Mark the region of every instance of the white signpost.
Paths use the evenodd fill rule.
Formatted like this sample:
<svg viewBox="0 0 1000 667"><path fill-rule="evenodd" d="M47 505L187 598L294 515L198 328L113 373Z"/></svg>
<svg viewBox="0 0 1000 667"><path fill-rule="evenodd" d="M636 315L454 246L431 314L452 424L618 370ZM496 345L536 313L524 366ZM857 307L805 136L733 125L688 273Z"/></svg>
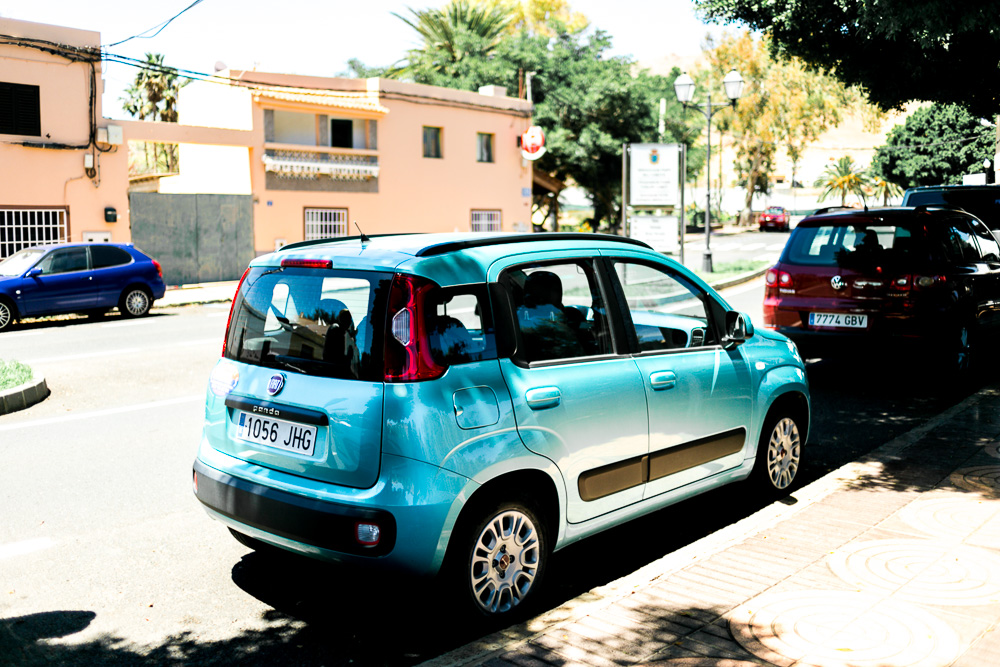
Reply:
<svg viewBox="0 0 1000 667"><path fill-rule="evenodd" d="M680 174L685 167L685 150L682 144L649 143L645 144L624 144L623 149L623 188L626 201L632 212L622 217L627 221L627 234L631 237L644 241L658 251L671 253L678 252L683 263L684 205ZM654 215L635 215L638 211L645 209Z"/></svg>

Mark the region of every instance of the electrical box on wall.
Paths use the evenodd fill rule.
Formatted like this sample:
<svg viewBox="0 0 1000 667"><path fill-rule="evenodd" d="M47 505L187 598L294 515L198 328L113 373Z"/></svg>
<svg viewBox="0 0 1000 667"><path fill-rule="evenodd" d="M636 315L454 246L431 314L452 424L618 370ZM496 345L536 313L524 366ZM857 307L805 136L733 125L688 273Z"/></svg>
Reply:
<svg viewBox="0 0 1000 667"><path fill-rule="evenodd" d="M117 212L115 208L111 207L106 207L104 211L104 215L105 221L110 223L117 222Z"/></svg>
<svg viewBox="0 0 1000 667"><path fill-rule="evenodd" d="M121 145L123 142L123 130L122 126L110 125L104 128L97 128L96 135L96 141L99 143L114 145Z"/></svg>

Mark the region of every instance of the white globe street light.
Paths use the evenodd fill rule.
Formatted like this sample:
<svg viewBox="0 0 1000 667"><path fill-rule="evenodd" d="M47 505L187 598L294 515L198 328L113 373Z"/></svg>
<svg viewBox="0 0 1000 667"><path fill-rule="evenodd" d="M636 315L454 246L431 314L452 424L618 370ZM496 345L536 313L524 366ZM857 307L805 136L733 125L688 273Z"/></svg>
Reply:
<svg viewBox="0 0 1000 667"><path fill-rule="evenodd" d="M691 105L696 85L692 78L685 73L679 76L674 82L675 92L678 100L685 109L691 107L699 110L706 118L707 123L706 150L706 178L707 184L705 222L705 248L703 256L703 271L711 273L713 269L712 253L710 243L711 233L710 220L711 198L710 164L711 152L711 120L715 113L727 107L735 108L737 100L741 97L744 85L744 80L734 68L723 78L723 85L730 102L726 104L712 104L710 91L704 104L698 105Z"/></svg>

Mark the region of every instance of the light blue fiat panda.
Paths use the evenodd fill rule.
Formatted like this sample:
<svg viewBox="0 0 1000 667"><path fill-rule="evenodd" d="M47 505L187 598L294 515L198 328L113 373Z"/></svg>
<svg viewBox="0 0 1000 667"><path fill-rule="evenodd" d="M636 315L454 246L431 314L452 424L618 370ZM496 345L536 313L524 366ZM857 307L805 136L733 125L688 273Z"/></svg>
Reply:
<svg viewBox="0 0 1000 667"><path fill-rule="evenodd" d="M803 364L794 345L778 333L760 331L690 271L639 242L615 236L557 233L532 235L408 235L338 239L294 244L251 262L233 303L222 356L211 374L203 436L194 466L194 492L211 516L226 524L238 540L252 548L276 547L351 566L366 565L414 574L448 576L469 606L488 617L509 614L536 596L552 552L608 528L728 483L748 480L763 494L784 491L795 480L809 423L809 392Z"/></svg>

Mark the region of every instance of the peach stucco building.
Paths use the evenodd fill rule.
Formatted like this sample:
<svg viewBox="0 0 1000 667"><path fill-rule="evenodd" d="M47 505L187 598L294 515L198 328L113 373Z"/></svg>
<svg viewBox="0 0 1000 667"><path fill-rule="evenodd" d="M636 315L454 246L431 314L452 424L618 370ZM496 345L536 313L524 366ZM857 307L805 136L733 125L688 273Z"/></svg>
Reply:
<svg viewBox="0 0 1000 667"><path fill-rule="evenodd" d="M506 96L502 88L486 87L477 93L381 79L349 79L224 70L208 80L194 81L180 91L179 124L109 120L102 117L100 33L0 18L0 258L31 242L93 239L126 242L141 238L148 253L158 254L149 244L187 238L181 233L154 229L169 218L171 203L193 195L232 195L247 203L251 225L235 227L253 254L268 252L284 244L311 238L356 234L355 221L365 233L444 231L527 231L531 229L532 164L522 158L517 138L531 125L531 103ZM128 141L150 141L180 144L179 174L160 178L155 210L129 201ZM207 238L202 228L192 238Z"/></svg>

